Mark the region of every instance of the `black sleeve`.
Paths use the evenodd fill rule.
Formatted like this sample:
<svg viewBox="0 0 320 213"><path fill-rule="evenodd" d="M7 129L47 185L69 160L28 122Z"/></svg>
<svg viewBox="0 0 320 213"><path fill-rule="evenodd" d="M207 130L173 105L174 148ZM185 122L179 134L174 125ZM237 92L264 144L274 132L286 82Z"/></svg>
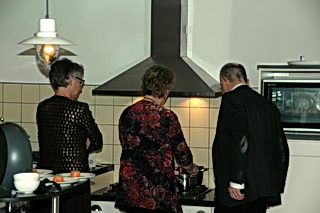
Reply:
<svg viewBox="0 0 320 213"><path fill-rule="evenodd" d="M245 109L239 101L234 98L230 97L226 100L224 108L225 113L229 116L225 117L227 124L226 129L227 127L230 135L228 145L229 143L231 154L230 177L230 182L238 183L241 184L245 182L248 157L247 155L248 143L246 134L247 130L247 118L246 114Z"/></svg>
<svg viewBox="0 0 320 213"><path fill-rule="evenodd" d="M281 191L283 194L285 185L286 180L289 163L289 149L286 137L282 128L281 129L281 137L279 138L280 150L281 154L280 163L280 172L282 180L282 189Z"/></svg>
<svg viewBox="0 0 320 213"><path fill-rule="evenodd" d="M84 116L83 123L84 127L87 132L89 140L91 141L90 145L88 149L89 152L93 152L102 149L103 143L102 134L99 129L93 117L88 105L86 103L83 112L83 118Z"/></svg>

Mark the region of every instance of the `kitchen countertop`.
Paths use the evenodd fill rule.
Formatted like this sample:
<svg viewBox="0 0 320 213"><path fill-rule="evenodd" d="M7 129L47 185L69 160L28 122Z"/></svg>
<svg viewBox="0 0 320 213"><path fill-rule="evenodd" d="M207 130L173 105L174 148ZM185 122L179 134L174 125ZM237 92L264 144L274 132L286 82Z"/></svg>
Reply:
<svg viewBox="0 0 320 213"><path fill-rule="evenodd" d="M28 205L28 209L31 212L59 212L56 208L51 208L51 204L60 207L60 212L69 212L64 210L67 209L73 208L77 201L81 200L85 202L87 199L90 204L88 192L90 191L90 181L85 181L83 182L78 182L73 184L69 186L62 187L61 191L55 190L48 192L36 194L37 193L25 194L21 194L17 193L4 197L0 197L0 202L8 203L5 208L6 209L1 208L0 212L10 212L11 204L17 202L22 202L26 201L30 202ZM20 206L13 206L13 212L18 212L19 208L23 208L23 204Z"/></svg>
<svg viewBox="0 0 320 213"><path fill-rule="evenodd" d="M115 170L114 169L114 165L112 164L97 164L95 168L92 169L91 168L89 172L93 173L97 176L107 172Z"/></svg>
<svg viewBox="0 0 320 213"><path fill-rule="evenodd" d="M112 164L97 163L95 168L89 170L89 172L93 173L97 176L107 172L115 170L114 169L114 165ZM39 152L37 151L33 151L32 153L33 157L33 161L38 162L39 158Z"/></svg>
<svg viewBox="0 0 320 213"><path fill-rule="evenodd" d="M213 207L215 206L214 195L214 190L212 190L205 194L204 198L195 200L189 199L180 199L181 205L194 206L198 206ZM106 194L103 193L108 189L106 188L104 188L102 189L92 193L91 196L91 200L96 201L109 201L114 202L116 197L116 193L114 192L110 192Z"/></svg>

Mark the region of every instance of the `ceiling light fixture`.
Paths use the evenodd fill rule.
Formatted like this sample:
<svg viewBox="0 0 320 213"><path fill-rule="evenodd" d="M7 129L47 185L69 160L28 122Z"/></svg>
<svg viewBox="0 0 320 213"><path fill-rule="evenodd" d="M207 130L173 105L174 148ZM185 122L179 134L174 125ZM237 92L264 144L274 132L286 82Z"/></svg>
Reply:
<svg viewBox="0 0 320 213"><path fill-rule="evenodd" d="M19 42L18 44L29 45L34 45L34 47L20 53L17 55L35 55L39 66L39 60L48 70L50 65L58 59L60 55L74 56L77 55L67 50L60 47L60 45L75 45L69 41L58 36L56 31L55 20L49 18L49 9L48 0L46 0L46 14L44 19L40 19L40 30L37 34L36 32L33 37L24 40Z"/></svg>

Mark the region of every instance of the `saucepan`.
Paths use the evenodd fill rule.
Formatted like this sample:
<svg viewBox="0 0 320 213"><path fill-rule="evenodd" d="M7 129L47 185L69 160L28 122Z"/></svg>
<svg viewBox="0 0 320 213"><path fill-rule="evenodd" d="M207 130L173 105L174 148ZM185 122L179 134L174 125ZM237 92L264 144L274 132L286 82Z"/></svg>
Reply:
<svg viewBox="0 0 320 213"><path fill-rule="evenodd" d="M202 185L203 177L203 173L206 171L208 171L208 168L204 168L203 166L198 166L198 170L199 170L197 175L192 175L186 171L186 170L181 167L178 167L179 174L177 175L176 176L178 184L178 187L181 192L186 192L190 190L193 186L200 186Z"/></svg>

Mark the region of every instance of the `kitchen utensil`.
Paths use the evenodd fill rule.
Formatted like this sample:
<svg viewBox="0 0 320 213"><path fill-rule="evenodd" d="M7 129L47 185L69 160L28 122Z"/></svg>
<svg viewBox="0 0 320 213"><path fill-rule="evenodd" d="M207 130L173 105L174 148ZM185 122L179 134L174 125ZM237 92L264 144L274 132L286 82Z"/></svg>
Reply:
<svg viewBox="0 0 320 213"><path fill-rule="evenodd" d="M16 181L37 181L41 178L40 177L39 173L27 172L23 172L25 173L18 173L13 176L15 182Z"/></svg>
<svg viewBox="0 0 320 213"><path fill-rule="evenodd" d="M79 177L72 177L75 178L79 179L79 181L85 181L89 178L95 177L95 175L96 174L92 173L81 172ZM62 176L65 177L70 177L70 173L59 173L61 174L57 174Z"/></svg>
<svg viewBox="0 0 320 213"><path fill-rule="evenodd" d="M79 179L78 178L68 177L64 177L64 181L60 182L55 182L58 184L62 187L69 186L73 183L79 182ZM53 181L53 178L55 177L48 177L47 179L51 181Z"/></svg>
<svg viewBox="0 0 320 213"><path fill-rule="evenodd" d="M176 176L179 190L184 193L190 191L192 187L196 186L200 186L202 185L203 177L203 172L208 171L208 169L203 167L204 166L198 166L198 174L196 175L192 175L187 172L188 171L182 168L183 167L178 167L179 174L177 175Z"/></svg>
<svg viewBox="0 0 320 213"><path fill-rule="evenodd" d="M53 170L45 169L36 169L36 173L37 172L40 174L49 174L53 173Z"/></svg>
<svg viewBox="0 0 320 213"><path fill-rule="evenodd" d="M36 190L40 183L40 182L39 178L38 180L14 180L14 185L17 190L22 193L28 194L31 193Z"/></svg>
<svg viewBox="0 0 320 213"><path fill-rule="evenodd" d="M186 192L190 190L190 185L191 187L190 180L190 174L182 174L177 176L176 175L178 183L178 187L181 192Z"/></svg>
<svg viewBox="0 0 320 213"><path fill-rule="evenodd" d="M295 60L291 61L287 61L288 65L297 66L306 66L311 65L315 66L316 65L320 65L320 62L316 61L300 60Z"/></svg>
<svg viewBox="0 0 320 213"><path fill-rule="evenodd" d="M201 186L202 184L204 172L210 170L207 168L202 167L204 166L198 166L198 174L196 176L196 184L197 186Z"/></svg>
<svg viewBox="0 0 320 213"><path fill-rule="evenodd" d="M9 122L0 124L0 186L6 187L13 190L13 175L17 173L26 172L31 172L32 168L32 155L31 146L28 134L26 132L22 127L17 124Z"/></svg>

